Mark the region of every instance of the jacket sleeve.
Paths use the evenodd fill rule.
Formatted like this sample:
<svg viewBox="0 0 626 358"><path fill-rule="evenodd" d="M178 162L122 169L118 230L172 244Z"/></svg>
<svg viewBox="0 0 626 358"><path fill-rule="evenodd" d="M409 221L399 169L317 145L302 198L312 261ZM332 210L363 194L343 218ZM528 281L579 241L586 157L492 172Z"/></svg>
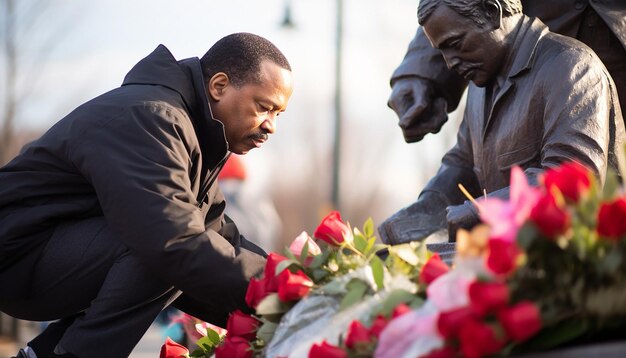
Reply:
<svg viewBox="0 0 626 358"><path fill-rule="evenodd" d="M575 160L589 167L603 184L610 158L614 154L617 136L623 136L622 117L616 119L613 86L604 67L590 51L572 48L562 52L554 59L554 63L542 67L537 78L541 81L540 88L544 89L542 95L545 99L545 107L543 127L544 134L541 155L542 168L553 167L565 161ZM558 78L559 86L553 86Z"/></svg>
<svg viewBox="0 0 626 358"><path fill-rule="evenodd" d="M463 203L466 198L457 185L461 184L476 198L480 193L480 186L477 178L473 170L473 153L469 130L468 126L464 118L460 125L455 146L446 153L442 160L442 164L435 176L431 178L422 191L420 195L430 192L437 193L439 197L445 198L446 205L458 205Z"/></svg>
<svg viewBox="0 0 626 358"><path fill-rule="evenodd" d="M435 87L437 95L446 99L448 112L454 111L458 105L462 95L467 85L466 81L454 71L448 69L443 57L438 49L433 48L429 41L424 33L423 28L419 26L415 36L410 43L406 54L402 62L393 73L391 79L391 85L397 79L405 77L416 76L431 81Z"/></svg>
<svg viewBox="0 0 626 358"><path fill-rule="evenodd" d="M229 241L214 228L205 226L205 220L192 189L189 175L193 161L190 148L197 146L196 138L188 118L179 111L168 106L158 105L144 105L127 109L122 113L99 127L89 127L71 150L70 156L78 169L91 183L96 193L106 219L132 253L153 273L196 300L210 304L218 294L226 312L238 308L245 308L244 298L249 278L262 272L265 261L263 256L247 249L236 239Z"/></svg>

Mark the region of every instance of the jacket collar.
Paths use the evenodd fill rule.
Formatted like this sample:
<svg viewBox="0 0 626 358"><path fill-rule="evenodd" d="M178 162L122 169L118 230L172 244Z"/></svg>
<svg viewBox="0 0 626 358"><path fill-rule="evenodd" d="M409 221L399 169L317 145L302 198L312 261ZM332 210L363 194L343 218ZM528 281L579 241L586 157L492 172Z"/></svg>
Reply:
<svg viewBox="0 0 626 358"><path fill-rule="evenodd" d="M515 35L512 47L513 51L510 56L513 61L504 77L502 87L494 94L494 98L490 107L486 108L483 105L482 110L487 112L481 117L485 118L485 124L483 128L482 136L483 142L492 123L493 115L499 102L514 86L514 79L518 76L520 76L532 68L536 54L536 50L540 40L549 30L539 19L522 16L521 22ZM482 98L486 99L486 88L481 88Z"/></svg>
<svg viewBox="0 0 626 358"><path fill-rule="evenodd" d="M532 68L537 47L541 38L548 32L548 28L537 18L531 18L523 16L519 31L518 32L514 41L513 48L518 50L513 54L514 58L513 63L510 68L507 77L511 78L515 77Z"/></svg>
<svg viewBox="0 0 626 358"><path fill-rule="evenodd" d="M215 119L212 114L206 92L203 75L199 59L196 57L177 61L168 49L163 45L159 45L155 50L135 65L125 77L122 86L134 84L155 85L163 86L179 93L183 99L188 110L203 152L203 164L208 168L214 169L217 165L228 153L228 148L222 123Z"/></svg>

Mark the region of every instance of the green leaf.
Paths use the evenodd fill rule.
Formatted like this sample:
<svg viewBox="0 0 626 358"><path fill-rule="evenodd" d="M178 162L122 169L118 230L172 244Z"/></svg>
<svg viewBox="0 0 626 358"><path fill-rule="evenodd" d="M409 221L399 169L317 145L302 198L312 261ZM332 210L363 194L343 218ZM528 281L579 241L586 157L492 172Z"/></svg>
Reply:
<svg viewBox="0 0 626 358"><path fill-rule="evenodd" d="M308 239L304 244L300 254L299 261L303 267L309 255L309 248Z"/></svg>
<svg viewBox="0 0 626 358"><path fill-rule="evenodd" d="M365 235L367 238L371 238L374 234L374 223L371 217L369 217L365 222L363 227L363 231Z"/></svg>
<svg viewBox="0 0 626 358"><path fill-rule="evenodd" d="M221 339L219 335L216 331L212 329L207 327L206 331L207 333L208 334L204 337L202 338L207 338L211 344L212 343L214 347L215 346L219 345L221 343Z"/></svg>
<svg viewBox="0 0 626 358"><path fill-rule="evenodd" d="M289 248L285 248L284 252L285 256L286 257L294 261L298 261L298 258L293 254Z"/></svg>
<svg viewBox="0 0 626 358"><path fill-rule="evenodd" d="M220 341L219 335L215 334L218 336L211 338L207 333L207 336L202 337L196 341L196 344L206 350L208 350L219 345ZM214 342L213 338L217 338ZM208 329L207 332L208 334Z"/></svg>
<svg viewBox="0 0 626 358"><path fill-rule="evenodd" d="M315 283L318 283L323 279L329 275L328 271L321 269L316 269L312 271L312 278Z"/></svg>
<svg viewBox="0 0 626 358"><path fill-rule="evenodd" d="M398 289L390 292L389 294L382 303L382 307L380 313L388 317L399 304L402 303L408 304L412 306L414 300L419 300L419 303L422 303L422 300L410 292L402 289Z"/></svg>
<svg viewBox="0 0 626 358"><path fill-rule="evenodd" d="M257 338L262 339L265 343L269 343L274 335L275 331L278 326L278 324L273 322L267 321L265 321L258 330L257 333Z"/></svg>
<svg viewBox="0 0 626 358"><path fill-rule="evenodd" d="M196 349L191 353L189 355L190 358L209 358L213 352L213 350L207 351L206 351L201 347L199 347Z"/></svg>
<svg viewBox="0 0 626 358"><path fill-rule="evenodd" d="M358 252L364 253L364 251L367 245L367 242L365 238L361 235L357 235L354 235L354 245Z"/></svg>
<svg viewBox="0 0 626 358"><path fill-rule="evenodd" d="M347 308L360 301L366 293L369 286L368 284L359 279L354 279L346 284L347 293L344 297L340 305L340 310Z"/></svg>
<svg viewBox="0 0 626 358"><path fill-rule="evenodd" d="M280 300L277 293L272 293L265 297L258 305L255 312L259 315L265 316L269 315L282 314L286 312L290 309L291 305L285 303Z"/></svg>
<svg viewBox="0 0 626 358"><path fill-rule="evenodd" d="M604 187L602 191L602 200L609 200L614 198L619 187L619 180L616 174L610 167L607 171Z"/></svg>
<svg viewBox="0 0 626 358"><path fill-rule="evenodd" d="M284 270L288 268L293 265L301 269L301 265L299 261L295 260L288 259L280 262L276 267L275 276L277 276Z"/></svg>
<svg viewBox="0 0 626 358"><path fill-rule="evenodd" d="M313 260L310 266L308 266L312 269L316 269L319 268L326 263L330 254L330 251L326 250L328 251L323 251L321 254L314 256Z"/></svg>
<svg viewBox="0 0 626 358"><path fill-rule="evenodd" d="M382 290L384 287L384 265L381 259L377 256L373 256L370 262L370 265L375 283L376 283L378 290Z"/></svg>
<svg viewBox="0 0 626 358"><path fill-rule="evenodd" d="M518 232L517 237L517 243L524 251L528 251L528 250L541 235L533 223L527 222L522 226Z"/></svg>
<svg viewBox="0 0 626 358"><path fill-rule="evenodd" d="M612 274L616 273L621 265L623 260L623 256L621 251L614 249L615 250L610 250L604 258L598 262L598 268L601 274Z"/></svg>

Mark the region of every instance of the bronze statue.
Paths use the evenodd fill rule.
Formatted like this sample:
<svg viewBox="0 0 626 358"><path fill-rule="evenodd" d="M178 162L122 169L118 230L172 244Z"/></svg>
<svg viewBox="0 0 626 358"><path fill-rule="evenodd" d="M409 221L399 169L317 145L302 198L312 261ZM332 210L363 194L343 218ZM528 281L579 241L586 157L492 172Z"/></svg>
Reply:
<svg viewBox="0 0 626 358"><path fill-rule="evenodd" d="M387 105L397 114L405 140L409 143L419 141L428 133L437 133L448 119L447 112L455 111L468 82L455 72L447 69L440 52L432 47L424 34L423 27L420 26L408 47L406 55L391 77L392 91ZM538 17L554 32L575 38L592 48L605 65L615 82L622 108L626 102L626 20L626 1L619 0L521 0L523 13L531 17Z"/></svg>
<svg viewBox="0 0 626 358"><path fill-rule="evenodd" d="M476 210L457 187L459 183L464 185L474 197L480 197L484 189L491 196L507 197L510 168L520 165L532 184L543 169L573 159L590 168L602 183L608 167L617 168L616 153L621 149L625 134L622 116L614 83L605 67L594 52L579 41L553 33L538 19L523 15L520 0L420 0L418 12L419 22L431 44L441 52L448 67L470 82L466 109L458 132L456 145L444 155L439 171L428 183L415 203L401 210L385 221L379 229L383 241L392 244L422 239L431 233L447 226L452 239L458 227L471 227L479 221Z"/></svg>

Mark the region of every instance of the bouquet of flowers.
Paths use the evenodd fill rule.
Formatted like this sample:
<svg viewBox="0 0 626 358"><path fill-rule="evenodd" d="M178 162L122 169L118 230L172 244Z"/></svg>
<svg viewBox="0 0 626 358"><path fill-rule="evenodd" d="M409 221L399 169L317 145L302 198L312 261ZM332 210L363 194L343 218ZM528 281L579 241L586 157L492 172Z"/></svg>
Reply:
<svg viewBox="0 0 626 358"><path fill-rule="evenodd" d="M263 277L251 281L245 300L257 311L253 316L235 312L229 320L226 337L206 347L215 350L216 357L440 357L508 355L544 350L578 342L590 342L602 335L621 331L626 313L626 197L616 174L609 173L602 188L592 173L580 164L572 162L544 171L537 187L530 186L521 168L511 169L510 199L487 198L475 202L484 223L468 231L460 230L457 235L457 253L451 268L419 242L395 246L377 245L371 220L360 230L343 222L338 212L329 213L311 237L303 232L283 255L270 253Z"/></svg>

